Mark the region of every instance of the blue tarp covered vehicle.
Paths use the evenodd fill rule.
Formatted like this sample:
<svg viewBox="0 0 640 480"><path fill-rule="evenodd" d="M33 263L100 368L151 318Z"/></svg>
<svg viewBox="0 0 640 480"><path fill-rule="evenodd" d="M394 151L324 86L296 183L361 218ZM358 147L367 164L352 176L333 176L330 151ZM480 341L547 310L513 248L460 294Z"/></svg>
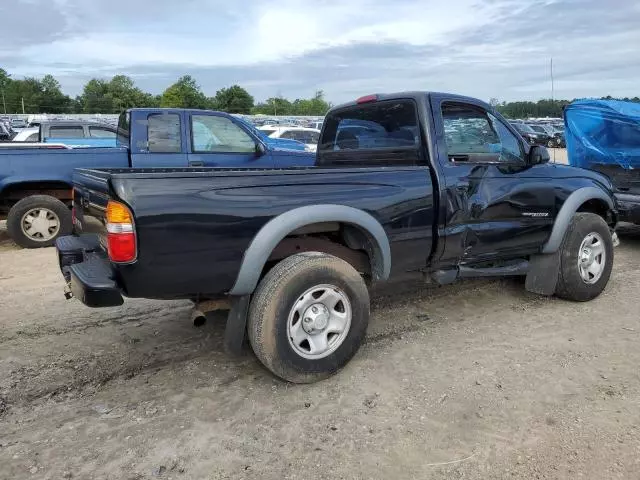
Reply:
<svg viewBox="0 0 640 480"><path fill-rule="evenodd" d="M566 141L570 165L597 171L606 174L612 181L618 202L620 220L640 224L640 104L636 103L612 100L580 100L572 103L565 108Z"/></svg>

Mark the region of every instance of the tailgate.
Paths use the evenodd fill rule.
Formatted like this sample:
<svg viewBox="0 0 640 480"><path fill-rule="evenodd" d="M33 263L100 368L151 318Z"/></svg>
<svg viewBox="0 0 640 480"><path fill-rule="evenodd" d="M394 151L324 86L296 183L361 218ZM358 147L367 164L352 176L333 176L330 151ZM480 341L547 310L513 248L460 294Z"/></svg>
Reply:
<svg viewBox="0 0 640 480"><path fill-rule="evenodd" d="M77 234L89 233L98 235L101 244L106 246L106 210L109 197L109 174L92 170L77 170L73 176L74 191L73 210L73 215L74 229Z"/></svg>

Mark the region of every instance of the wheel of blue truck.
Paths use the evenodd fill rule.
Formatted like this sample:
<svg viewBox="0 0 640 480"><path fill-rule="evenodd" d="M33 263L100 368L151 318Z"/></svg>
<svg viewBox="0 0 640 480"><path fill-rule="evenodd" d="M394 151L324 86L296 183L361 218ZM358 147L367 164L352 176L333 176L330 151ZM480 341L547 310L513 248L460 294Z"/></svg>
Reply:
<svg viewBox="0 0 640 480"><path fill-rule="evenodd" d="M370 310L368 290L362 277L350 264L336 257L321 253L301 253L287 258L279 263L268 272L257 287L251 302L248 321L248 336L253 349L259 360L276 375L285 380L295 383L309 383L323 379L335 373L350 361L358 350L366 334Z"/></svg>
<svg viewBox="0 0 640 480"><path fill-rule="evenodd" d="M609 227L601 216L591 213L576 213L573 218L565 235L561 249L559 278L556 289L556 295L562 298L575 301L588 301L600 295L605 288L609 280L613 266L614 254L613 240Z"/></svg>
<svg viewBox="0 0 640 480"><path fill-rule="evenodd" d="M59 236L71 234L72 228L72 221L70 209L61 201L53 197L45 195L35 195L22 199L11 208L7 217L7 229L10 237L19 245L25 248L37 248L51 246Z"/></svg>

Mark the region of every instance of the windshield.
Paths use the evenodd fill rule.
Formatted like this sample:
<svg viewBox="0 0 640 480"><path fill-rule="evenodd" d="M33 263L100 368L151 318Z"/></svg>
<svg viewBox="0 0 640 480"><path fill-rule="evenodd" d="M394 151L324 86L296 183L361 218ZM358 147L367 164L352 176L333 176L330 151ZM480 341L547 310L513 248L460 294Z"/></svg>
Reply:
<svg viewBox="0 0 640 480"><path fill-rule="evenodd" d="M546 134L546 130L541 126L535 126L533 125L529 127L534 131L538 133L541 133Z"/></svg>

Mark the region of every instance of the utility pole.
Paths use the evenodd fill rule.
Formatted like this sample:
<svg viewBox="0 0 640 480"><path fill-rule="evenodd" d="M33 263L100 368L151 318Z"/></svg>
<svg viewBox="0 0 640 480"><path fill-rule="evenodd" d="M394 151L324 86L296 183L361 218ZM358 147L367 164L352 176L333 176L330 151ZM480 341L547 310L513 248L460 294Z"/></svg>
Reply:
<svg viewBox="0 0 640 480"><path fill-rule="evenodd" d="M21 97L22 109L22 113L25 114L24 98L25 97Z"/></svg>
<svg viewBox="0 0 640 480"><path fill-rule="evenodd" d="M555 98L554 93L554 82L553 63L553 58L551 58L550 66L551 82L551 98L553 102Z"/></svg>

